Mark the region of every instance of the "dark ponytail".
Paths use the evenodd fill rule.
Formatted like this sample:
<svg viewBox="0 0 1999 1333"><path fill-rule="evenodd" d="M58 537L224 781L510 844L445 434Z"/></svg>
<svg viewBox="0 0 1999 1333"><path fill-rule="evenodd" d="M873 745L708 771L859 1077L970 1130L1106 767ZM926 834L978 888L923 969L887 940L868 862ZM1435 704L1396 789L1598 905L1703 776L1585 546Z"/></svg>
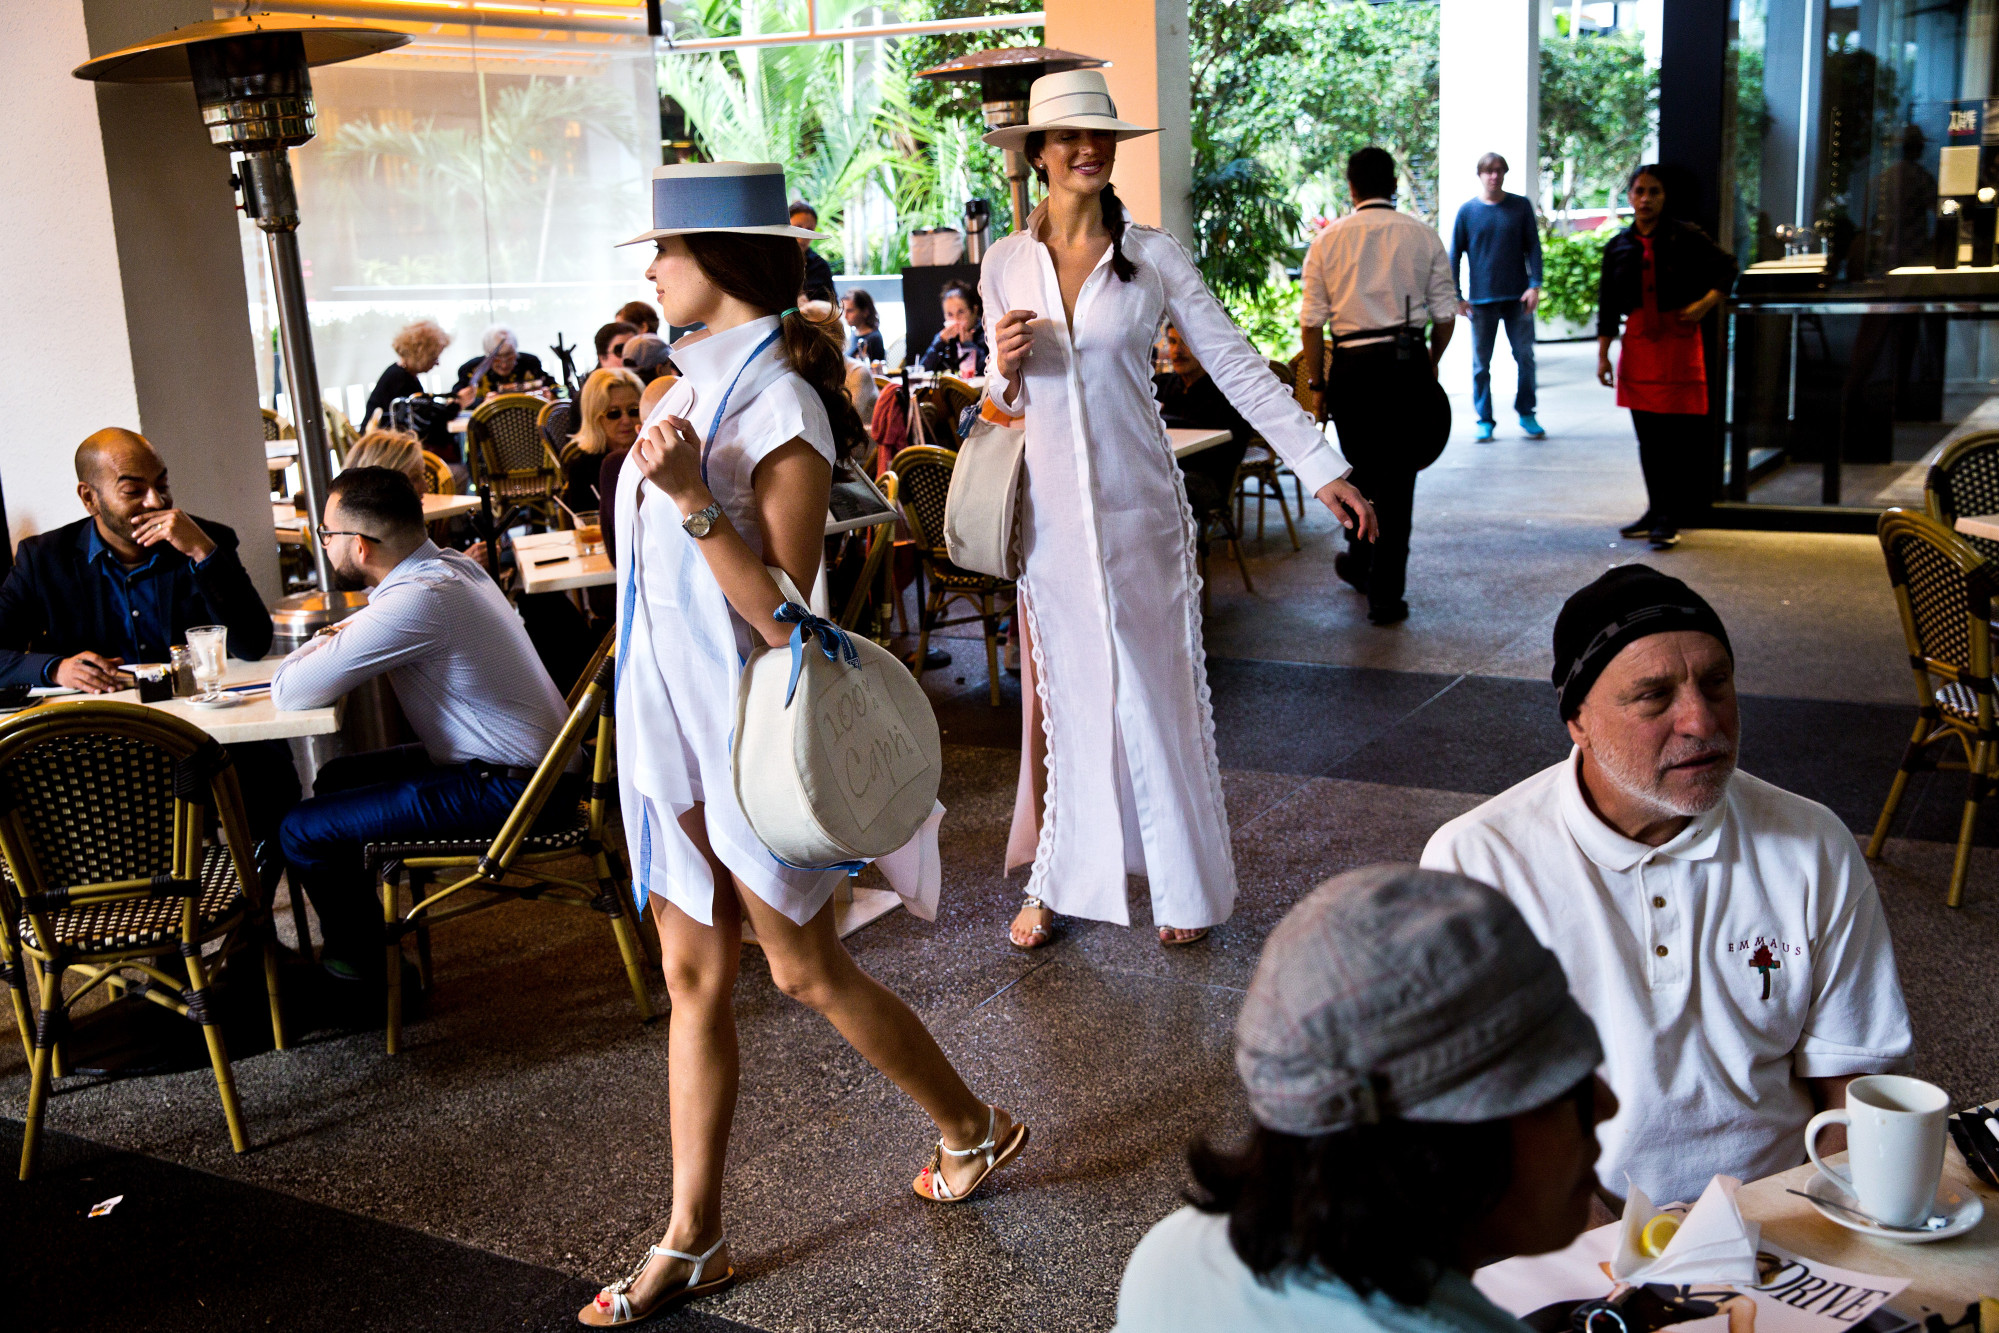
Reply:
<svg viewBox="0 0 1999 1333"><path fill-rule="evenodd" d="M787 364L815 390L826 410L831 424L837 457L850 457L866 444L866 433L845 388L846 369L837 318L813 319L795 308L804 279L804 254L797 242L789 237L705 231L684 236L689 251L710 280L727 295L774 314L781 311L781 344Z"/></svg>
<svg viewBox="0 0 1999 1333"><path fill-rule="evenodd" d="M1112 242L1112 270L1121 281L1130 282L1136 277L1136 265L1122 251L1122 241L1126 225L1123 206L1111 184L1107 181L1099 197L1103 223L1110 234ZM1045 167L1032 162L1034 155L1041 151L1046 141L1045 132L1035 131L1027 136L1022 148L1023 156L1027 157L1037 178L1045 188L1048 184L1048 174Z"/></svg>

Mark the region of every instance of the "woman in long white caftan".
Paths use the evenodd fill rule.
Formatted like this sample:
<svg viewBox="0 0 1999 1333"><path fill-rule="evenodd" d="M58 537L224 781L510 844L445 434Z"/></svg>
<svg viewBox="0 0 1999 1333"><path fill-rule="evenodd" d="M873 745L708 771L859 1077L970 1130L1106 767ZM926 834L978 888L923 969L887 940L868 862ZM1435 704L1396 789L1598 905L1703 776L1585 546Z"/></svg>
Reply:
<svg viewBox="0 0 1999 1333"><path fill-rule="evenodd" d="M659 242L648 273L669 323L706 325L708 337L676 354L684 376L657 406L619 479L616 507L620 581L616 700L618 769L636 893L654 909L671 1003L667 1050L672 1206L663 1241L577 1315L586 1326L638 1323L669 1305L716 1291L734 1280L721 1217L722 1180L740 1073L732 1000L745 921L752 925L778 987L826 1017L855 1048L921 1106L940 1130L936 1151L913 1185L926 1200L959 1202L1026 1146L1028 1128L974 1096L909 1007L858 968L837 939L831 896L840 871L787 867L757 840L735 799L729 760L735 685L754 636L775 647L789 636L774 617L787 598L768 568L780 568L797 589L816 584L836 445L859 442L862 428L844 394L842 357L834 334L791 308L803 281L802 230L789 227L782 170L773 164L710 163L660 167L653 178L655 228L635 240ZM891 879L935 880L935 859L916 855L914 865L885 865Z"/></svg>
<svg viewBox="0 0 1999 1333"><path fill-rule="evenodd" d="M1372 531L1372 508L1344 478L1349 467L1226 315L1177 241L1157 229L1130 224L1108 181L1119 139L1152 132L1119 121L1097 70L1049 75L1035 82L1028 124L986 135L992 146L1023 150L1050 190L1023 230L997 243L983 260L981 287L997 360L986 394L1001 414L1024 416L1028 480L1018 621L1025 629L1023 767L1007 869L1033 859L1027 899L1009 934L1023 948L1045 943L1056 912L1128 925L1126 875L1146 875L1161 944L1188 944L1230 916L1236 888L1202 648L1194 525L1177 464L1152 392L1152 344L1167 317L1226 395L1318 498L1346 523Z"/></svg>

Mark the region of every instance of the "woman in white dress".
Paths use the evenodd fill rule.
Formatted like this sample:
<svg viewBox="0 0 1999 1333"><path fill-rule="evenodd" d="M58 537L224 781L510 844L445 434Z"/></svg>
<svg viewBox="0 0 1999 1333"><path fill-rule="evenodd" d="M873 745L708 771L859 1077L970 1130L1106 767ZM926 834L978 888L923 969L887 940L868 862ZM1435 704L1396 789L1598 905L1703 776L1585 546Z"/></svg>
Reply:
<svg viewBox="0 0 1999 1333"><path fill-rule="evenodd" d="M615 505L620 572L616 701L619 781L637 895L651 895L672 1003L668 1037L673 1204L664 1238L625 1279L607 1288L577 1316L590 1327L636 1322L672 1303L718 1290L734 1279L721 1218L722 1179L740 1072L732 1000L744 923L752 925L778 987L828 1018L857 1050L913 1098L939 1127L939 1149L914 1182L923 1198L957 1203L1026 1145L1028 1128L972 1095L915 1014L850 959L834 930L833 890L843 871L789 867L757 841L732 793L729 750L736 683L751 643L786 644L790 627L773 619L786 597L765 566L779 567L800 590L817 582L834 457L863 436L842 384L843 361L832 322L814 323L793 309L803 280L802 230L789 227L782 169L772 164L703 164L659 168L654 180L654 240L659 250L648 271L668 323L706 325L706 337L674 349L682 377L655 409L619 480ZM905 867L883 860L893 883Z"/></svg>
<svg viewBox="0 0 1999 1333"><path fill-rule="evenodd" d="M1202 648L1194 526L1178 467L1152 392L1152 344L1167 317L1229 399L1342 523L1370 536L1374 511L1345 477L1350 468L1228 318L1177 241L1163 231L1130 223L1109 182L1119 140L1153 132L1118 120L1100 72L1080 69L1035 80L1027 124L989 133L987 144L1024 152L1049 191L1023 230L996 243L983 260L981 286L995 359L986 395L1000 414L1025 417L1027 481L1019 623L1025 628L1023 763L1007 869L1032 861L1027 900L1009 930L1014 944L1029 949L1047 942L1056 912L1128 925L1126 874L1146 875L1161 944L1191 944L1231 913L1236 888Z"/></svg>

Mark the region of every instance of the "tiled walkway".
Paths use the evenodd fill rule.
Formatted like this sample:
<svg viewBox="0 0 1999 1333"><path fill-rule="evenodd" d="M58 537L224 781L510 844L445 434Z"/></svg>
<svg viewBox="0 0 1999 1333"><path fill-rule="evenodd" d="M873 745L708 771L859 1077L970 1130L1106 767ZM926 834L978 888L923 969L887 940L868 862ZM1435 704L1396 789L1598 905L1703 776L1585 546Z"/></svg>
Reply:
<svg viewBox="0 0 1999 1333"><path fill-rule="evenodd" d="M1408 624L1377 630L1330 572L1330 521L1312 519L1300 554L1274 528L1252 560L1256 597L1218 560L1208 632L1218 731L1242 893L1235 918L1200 948L1167 952L1152 942L1142 883L1133 885L1133 928L1068 923L1050 948L1023 955L1003 937L1019 888L998 873L1018 760L1017 685L997 713L984 704L983 651L966 643L953 667L929 677L947 739L944 908L934 926L895 912L849 941L860 962L911 1002L976 1087L1033 1123L1034 1145L989 1198L961 1210L927 1207L907 1187L928 1150L924 1119L822 1023L778 994L751 948L739 992L744 1072L727 1207L742 1285L656 1328L792 1330L1080 1330L1108 1328L1122 1262L1145 1229L1176 1205L1189 1138L1237 1133L1244 1120L1228 1051L1235 1011L1264 936L1291 903L1328 874L1377 860L1413 859L1435 826L1565 752L1547 680L1547 633L1562 596L1612 563L1644 556L1694 582L1721 610L1742 661L1745 768L1824 801L1862 833L1870 824L1912 717L1900 634L1871 538L1698 532L1657 558L1614 532L1643 506L1629 430L1587 380L1589 347L1543 347L1547 443L1472 444L1463 395L1458 440L1420 485ZM314 1032L290 1053L244 1053L235 1066L256 1151L232 1157L206 1068L107 1084L73 1079L52 1102L45 1174L10 1193L0 1224L11 1253L36 1255L9 1293L22 1328L100 1328L106 1302L129 1328L551 1329L658 1236L667 1201L664 1025L638 1026L608 935L597 920L521 906L438 933L436 994L392 1060L375 1033ZM1941 906L1961 779L1919 783L1899 837L1877 867L1921 1044L1918 1071L1966 1098L1999 1093L1999 853L1981 848L1963 910ZM17 1040L0 1032L0 1114L19 1115L26 1084ZM124 1193L110 1218L84 1219L89 1204ZM4 1121L0 1161L16 1146L18 1123Z"/></svg>

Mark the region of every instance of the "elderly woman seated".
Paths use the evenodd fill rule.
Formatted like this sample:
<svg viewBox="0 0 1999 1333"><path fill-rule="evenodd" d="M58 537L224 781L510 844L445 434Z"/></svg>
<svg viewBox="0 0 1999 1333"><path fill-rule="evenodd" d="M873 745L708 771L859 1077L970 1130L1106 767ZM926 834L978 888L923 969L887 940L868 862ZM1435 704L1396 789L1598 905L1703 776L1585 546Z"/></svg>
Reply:
<svg viewBox="0 0 1999 1333"><path fill-rule="evenodd" d="M454 391L463 406L472 406L493 393L523 391L541 387L550 382L537 356L520 351L517 333L507 326L493 325L482 336L483 356L460 365Z"/></svg>
<svg viewBox="0 0 1999 1333"><path fill-rule="evenodd" d="M1561 967L1503 895L1469 879L1407 866L1378 866L1335 877L1302 900L1272 932L1245 1000L1238 1028L1236 1063L1255 1124L1246 1147L1226 1153L1198 1143L1190 1152L1194 1202L1156 1225L1132 1254L1120 1291L1116 1333L1241 1329L1390 1333L1525 1333L1525 1326L1488 1301L1469 1280L1473 1269L1503 1257L1562 1249L1586 1227L1597 1182L1595 1124L1615 1113L1615 1099L1593 1072L1603 1055L1595 1029L1570 994Z"/></svg>

